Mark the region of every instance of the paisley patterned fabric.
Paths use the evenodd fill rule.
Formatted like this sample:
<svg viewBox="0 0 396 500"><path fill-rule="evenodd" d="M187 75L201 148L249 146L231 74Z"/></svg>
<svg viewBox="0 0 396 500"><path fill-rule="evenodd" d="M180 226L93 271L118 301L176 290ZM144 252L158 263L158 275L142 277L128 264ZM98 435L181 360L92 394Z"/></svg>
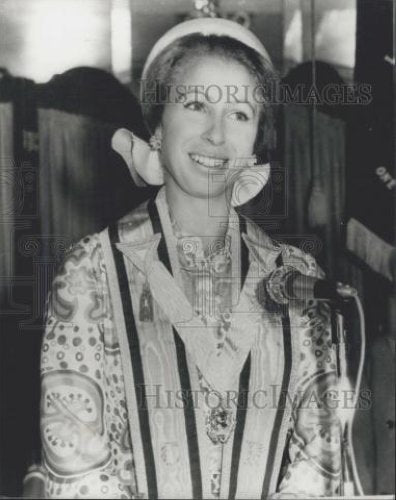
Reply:
<svg viewBox="0 0 396 500"><path fill-rule="evenodd" d="M136 498L137 488L136 469L128 419L125 384L118 333L115 326L108 285L107 266L98 234L82 240L70 250L54 282L48 304L47 325L42 345L41 371L42 378L41 419L43 460L47 473L47 498ZM293 405L281 476L278 482L276 495L298 494L303 496L336 495L339 482L340 462L339 421L332 405L322 405L323 401L331 401L336 384L334 349L331 340L329 311L327 307L311 301L302 309L291 313L291 321L300 333L294 344L293 353L296 369L293 373L297 396L289 403ZM177 248L185 294L198 312L215 317L219 327L215 331L219 351L230 324L228 314L231 298L228 284L232 258L231 243L226 235L224 243L205 254L201 241L186 238L175 231L178 242ZM259 334L253 344L252 353L259 352L268 373L277 373L278 342L273 334L274 325L279 323L279 313L264 312ZM217 442L204 426L208 443L207 463L209 484L207 498L222 498L222 469L224 437ZM284 263L289 261L306 273L319 273L314 260L293 247L283 246ZM236 415L210 414L210 407L203 406L203 419L210 424L211 417L233 435ZM253 466L259 466L261 451L259 440L246 443L245 458ZM160 447L161 460L174 462L175 458L169 443L168 448ZM202 394L211 390L207 382L196 367L196 374ZM258 405L276 400L268 393L262 402L258 396L253 402ZM258 251L253 242L249 249L251 253ZM252 376L259 380L262 374L254 372Z"/></svg>
<svg viewBox="0 0 396 500"><path fill-rule="evenodd" d="M105 268L97 238L87 237L70 250L53 284L52 293L49 299L46 330L42 345L41 368L42 375L41 424L44 463L47 470L47 498L130 498L134 483L131 447L128 429L124 389L117 339L112 324L112 315L106 290L102 285Z"/></svg>

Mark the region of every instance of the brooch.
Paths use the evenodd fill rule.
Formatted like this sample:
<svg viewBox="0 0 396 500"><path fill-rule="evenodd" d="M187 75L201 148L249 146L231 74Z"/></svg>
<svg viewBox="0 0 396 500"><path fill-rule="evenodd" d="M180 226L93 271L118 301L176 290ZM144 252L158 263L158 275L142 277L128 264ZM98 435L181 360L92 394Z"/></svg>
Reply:
<svg viewBox="0 0 396 500"><path fill-rule="evenodd" d="M209 438L215 444L225 444L228 440L235 426L235 420L234 413L230 409L226 409L221 406L214 408L207 412L205 420L206 431Z"/></svg>

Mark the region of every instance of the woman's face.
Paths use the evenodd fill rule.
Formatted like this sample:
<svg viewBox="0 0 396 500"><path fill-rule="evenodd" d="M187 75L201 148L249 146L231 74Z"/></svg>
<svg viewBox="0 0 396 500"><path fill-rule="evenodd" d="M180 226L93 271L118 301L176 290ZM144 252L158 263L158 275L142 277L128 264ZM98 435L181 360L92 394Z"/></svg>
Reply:
<svg viewBox="0 0 396 500"><path fill-rule="evenodd" d="M253 91L257 84L254 78L243 65L235 61L226 60L217 56L196 56L178 68L176 78L172 88L171 101L165 105L159 132L162 139L161 157L165 170L165 184L173 189L182 190L185 194L200 198L217 197L223 194L231 179L244 162L243 160L252 156L258 127L260 110L259 103L255 102ZM172 99L176 94L179 99Z"/></svg>

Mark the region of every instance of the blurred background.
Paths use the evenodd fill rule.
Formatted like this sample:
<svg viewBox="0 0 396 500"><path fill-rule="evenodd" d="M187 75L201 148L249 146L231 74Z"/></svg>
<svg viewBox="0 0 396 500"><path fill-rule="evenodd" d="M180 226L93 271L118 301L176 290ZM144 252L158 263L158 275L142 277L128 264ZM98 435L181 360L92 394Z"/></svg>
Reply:
<svg viewBox="0 0 396 500"><path fill-rule="evenodd" d="M46 297L56 269L66 249L84 235L98 231L154 193L151 189L137 189L120 157L111 150L110 139L116 128L125 127L147 140L138 100L140 76L145 59L154 42L167 30L184 19L206 16L230 18L250 28L265 45L284 84L294 92L302 83L306 91L314 85L322 96L331 85L341 89L338 100L320 102L314 107L304 93L299 102L279 106L278 145L271 155L272 177L265 189L243 210L275 237L313 253L330 278L352 284L363 298L367 327L368 347L365 362L363 388L372 391L371 408L357 412L355 419L355 448L359 471L366 494L394 493L394 372L396 317L395 284L395 194L396 188L394 115L395 73L394 2L389 0L0 0L0 323L0 495L17 496L23 494L23 480L30 465L40 463L39 412L39 354ZM360 339L356 313L347 310L350 374L355 377Z"/></svg>

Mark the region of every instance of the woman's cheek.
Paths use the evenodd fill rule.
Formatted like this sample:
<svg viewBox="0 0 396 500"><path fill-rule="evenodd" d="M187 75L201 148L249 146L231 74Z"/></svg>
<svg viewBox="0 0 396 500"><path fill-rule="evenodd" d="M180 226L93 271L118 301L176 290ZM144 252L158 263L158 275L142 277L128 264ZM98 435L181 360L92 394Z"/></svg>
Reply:
<svg viewBox="0 0 396 500"><path fill-rule="evenodd" d="M184 114L181 114L180 119L173 121L172 126L169 132L175 142L183 142L188 139L200 136L204 127L203 120L199 118L195 117L191 118L187 120Z"/></svg>
<svg viewBox="0 0 396 500"><path fill-rule="evenodd" d="M227 135L229 143L233 145L237 153L237 157L241 158L250 156L253 154L253 150L256 134L256 130L250 127L232 127L229 131Z"/></svg>

